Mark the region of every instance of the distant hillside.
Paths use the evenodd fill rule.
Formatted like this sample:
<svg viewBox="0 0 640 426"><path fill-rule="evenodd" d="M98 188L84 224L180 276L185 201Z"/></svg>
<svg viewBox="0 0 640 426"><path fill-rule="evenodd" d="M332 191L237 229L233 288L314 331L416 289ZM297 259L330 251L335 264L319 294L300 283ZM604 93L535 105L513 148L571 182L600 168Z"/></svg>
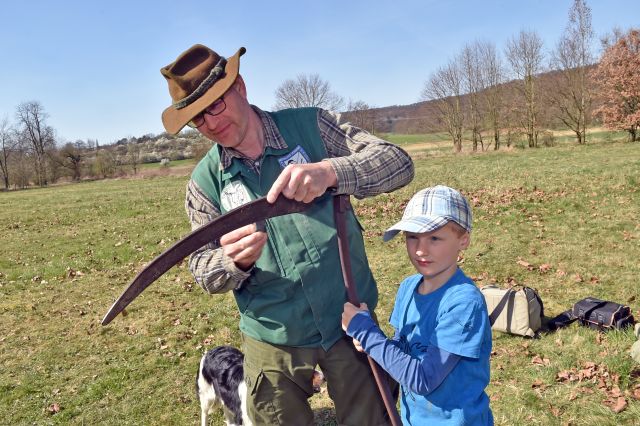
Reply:
<svg viewBox="0 0 640 426"><path fill-rule="evenodd" d="M350 111L344 112L346 119L356 122L365 121L369 124L373 118L373 123L362 127L368 127L367 130L382 133L412 134L433 132L442 130L438 122L438 112L436 106L436 101L430 100L407 105L397 105L375 108L368 110L366 120L356 119L356 115L365 113ZM557 118L550 115L548 103L545 99L548 92L559 75L559 71L548 71L537 76L537 87L539 91L539 101L541 108L541 123L545 127L555 127L560 124ZM502 84L502 89L505 105L513 104L515 95L522 82L518 79ZM599 98L593 98L593 108L597 107L600 102ZM468 95L462 95L461 100L463 106L467 101Z"/></svg>

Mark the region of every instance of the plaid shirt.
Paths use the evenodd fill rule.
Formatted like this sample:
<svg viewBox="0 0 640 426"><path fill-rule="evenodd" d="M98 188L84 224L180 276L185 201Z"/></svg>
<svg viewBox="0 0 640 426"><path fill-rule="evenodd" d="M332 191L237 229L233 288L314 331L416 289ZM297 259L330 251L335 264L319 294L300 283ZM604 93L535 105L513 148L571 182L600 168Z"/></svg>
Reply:
<svg viewBox="0 0 640 426"><path fill-rule="evenodd" d="M408 154L400 148L348 123L341 123L340 114L319 109L318 120L318 127L329 158L323 160L330 162L337 175L337 193L355 195L358 199L395 190L407 184L413 179L414 173L413 163ZM252 271L243 271L236 266L231 258L223 254L222 248L215 249L211 246L204 246L192 254L189 261L189 267L197 282L209 293L219 293L239 288ZM193 231L220 215L220 210L206 196L194 181L190 180L187 186L185 205ZM278 149L287 148L286 143L269 115L253 105L254 111L258 114L262 121L266 146ZM222 169L230 166L233 158L237 158L258 173L260 159L253 161L235 150L222 147L220 156Z"/></svg>

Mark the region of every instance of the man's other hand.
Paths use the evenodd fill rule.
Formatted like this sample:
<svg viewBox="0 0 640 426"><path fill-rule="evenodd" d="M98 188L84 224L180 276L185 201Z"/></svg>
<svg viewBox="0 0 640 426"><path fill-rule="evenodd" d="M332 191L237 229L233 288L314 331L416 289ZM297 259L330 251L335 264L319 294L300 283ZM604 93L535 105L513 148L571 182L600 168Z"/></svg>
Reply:
<svg viewBox="0 0 640 426"><path fill-rule="evenodd" d="M220 239L220 244L223 249L225 255L231 258L238 267L245 271L251 268L258 259L267 240L267 236L266 232L258 230L256 224L250 224L223 235Z"/></svg>

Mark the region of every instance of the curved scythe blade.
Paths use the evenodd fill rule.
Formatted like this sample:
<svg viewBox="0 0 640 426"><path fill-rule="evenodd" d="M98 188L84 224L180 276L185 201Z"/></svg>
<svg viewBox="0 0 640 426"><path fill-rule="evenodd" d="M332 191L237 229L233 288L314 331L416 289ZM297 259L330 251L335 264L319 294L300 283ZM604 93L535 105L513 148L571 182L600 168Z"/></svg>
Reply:
<svg viewBox="0 0 640 426"><path fill-rule="evenodd" d="M102 321L102 325L107 325L127 306L151 284L172 267L197 249L209 243L219 244L219 238L227 233L246 225L270 218L287 214L301 212L309 208L313 204L295 201L280 195L273 204L267 202L266 196L236 208L218 217L187 235L154 259L141 271L137 275L111 307Z"/></svg>

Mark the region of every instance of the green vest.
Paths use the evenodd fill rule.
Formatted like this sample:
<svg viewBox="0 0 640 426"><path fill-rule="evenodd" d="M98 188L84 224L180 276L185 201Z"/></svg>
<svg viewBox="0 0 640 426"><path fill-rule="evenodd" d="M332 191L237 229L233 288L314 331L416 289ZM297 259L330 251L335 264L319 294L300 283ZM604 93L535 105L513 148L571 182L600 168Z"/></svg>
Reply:
<svg viewBox="0 0 640 426"><path fill-rule="evenodd" d="M346 295L339 258L331 195L325 195L313 201L313 206L305 212L273 218L266 221L268 241L248 281L234 294L241 315L240 328L243 333L257 340L275 344L303 347L322 347L327 350L344 335L341 326L341 316ZM227 170L220 170L220 147L216 144L193 170L192 178L204 192L223 213L237 205L229 201L240 192L254 199L265 196L289 159L304 158L312 164L328 157L317 124L318 109L312 108L301 108L270 113L287 145L285 149L266 148L261 161L259 176L235 157ZM347 218L352 269L360 300L367 303L371 310L375 309L378 297L377 288L368 265L360 225L353 213L349 211Z"/></svg>

